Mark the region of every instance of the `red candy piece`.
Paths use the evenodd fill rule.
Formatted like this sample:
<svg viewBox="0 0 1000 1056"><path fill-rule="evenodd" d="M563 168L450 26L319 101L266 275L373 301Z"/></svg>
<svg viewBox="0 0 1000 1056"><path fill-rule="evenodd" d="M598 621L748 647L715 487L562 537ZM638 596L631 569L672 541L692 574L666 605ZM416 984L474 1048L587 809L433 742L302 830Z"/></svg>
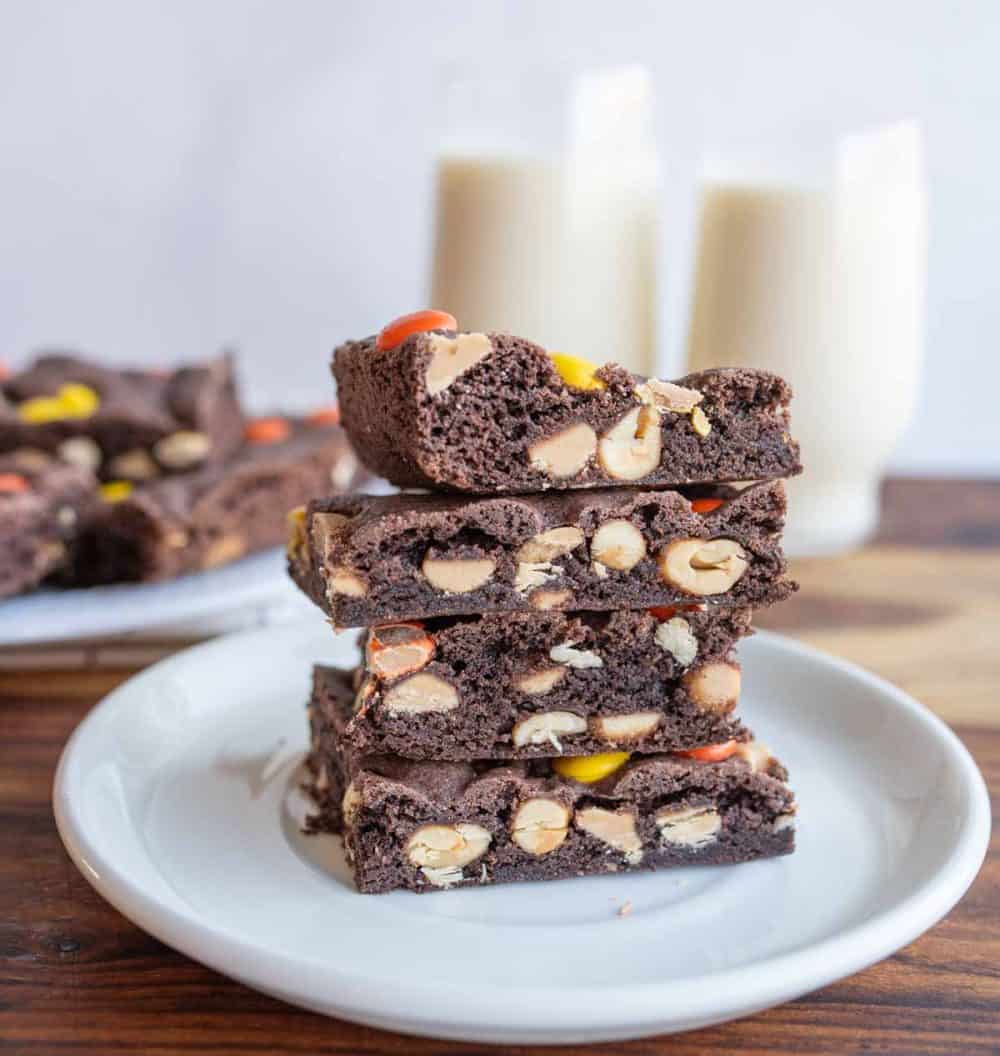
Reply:
<svg viewBox="0 0 1000 1056"><path fill-rule="evenodd" d="M247 423L244 434L246 440L252 444L270 444L280 442L288 438L290 431L290 425L286 419L278 417L260 418Z"/></svg>
<svg viewBox="0 0 1000 1056"><path fill-rule="evenodd" d="M28 481L24 476L14 473L0 473L0 493L22 493L30 490L30 485Z"/></svg>
<svg viewBox="0 0 1000 1056"><path fill-rule="evenodd" d="M723 504L724 500L716 498L698 498L691 501L692 510L697 513L703 514L708 513L716 509Z"/></svg>
<svg viewBox="0 0 1000 1056"><path fill-rule="evenodd" d="M683 757L705 762L720 762L732 756L738 750L738 744L734 739L720 744L709 745L689 750L679 750L674 753Z"/></svg>
<svg viewBox="0 0 1000 1056"><path fill-rule="evenodd" d="M0 382L10 377L11 373L10 367L4 362L0 360Z"/></svg>
<svg viewBox="0 0 1000 1056"><path fill-rule="evenodd" d="M412 334L436 330L457 330L458 326L455 318L448 313L435 310L421 310L395 319L381 330L376 339L376 348L380 351L396 347Z"/></svg>
<svg viewBox="0 0 1000 1056"><path fill-rule="evenodd" d="M327 407L319 408L308 415L306 420L310 425L317 426L327 426L338 425L340 422L340 413L338 404L334 404Z"/></svg>
<svg viewBox="0 0 1000 1056"><path fill-rule="evenodd" d="M647 610L652 615L658 620L663 621L669 620L675 616L681 611L697 611L702 607L698 604L689 604L691 605L653 607Z"/></svg>

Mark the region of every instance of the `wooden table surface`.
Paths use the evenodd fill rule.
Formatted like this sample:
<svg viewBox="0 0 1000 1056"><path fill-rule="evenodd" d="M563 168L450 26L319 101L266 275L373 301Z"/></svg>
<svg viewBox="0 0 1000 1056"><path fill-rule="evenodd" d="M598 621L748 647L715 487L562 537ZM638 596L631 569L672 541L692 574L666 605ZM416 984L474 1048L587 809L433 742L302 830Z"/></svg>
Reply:
<svg viewBox="0 0 1000 1056"><path fill-rule="evenodd" d="M129 672L61 672L0 673L0 1050L18 1053L180 1053L219 1056L251 1053L470 1054L490 1047L413 1039L328 1019L283 1005L204 968L147 936L104 903L72 866L58 839L50 805L51 783L60 748L90 706ZM888 485L883 529L877 542L853 557L796 562L802 592L758 621L867 666L912 692L952 723L982 768L996 803L1000 778L1000 484L898 481ZM1000 1053L1000 847L994 838L985 866L970 891L948 918L891 959L814 994L748 1019L679 1036L600 1046L589 1051L640 1054L880 1053L904 1056ZM572 1051L518 1047L512 1053Z"/></svg>

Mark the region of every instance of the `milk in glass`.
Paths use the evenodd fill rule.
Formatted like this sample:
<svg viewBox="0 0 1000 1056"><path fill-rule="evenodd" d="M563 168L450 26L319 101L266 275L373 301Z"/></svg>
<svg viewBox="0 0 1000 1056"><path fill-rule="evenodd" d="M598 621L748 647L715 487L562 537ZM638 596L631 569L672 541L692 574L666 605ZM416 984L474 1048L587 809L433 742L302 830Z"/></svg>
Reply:
<svg viewBox="0 0 1000 1056"><path fill-rule="evenodd" d="M660 176L649 130L651 91L645 71L631 69L586 75L554 90L552 77L536 86L529 76L507 85L462 81L461 119L454 120L437 159L435 233L431 304L454 314L464 329L502 329L599 363L618 361L641 373L653 373L656 359L656 269Z"/></svg>
<svg viewBox="0 0 1000 1056"><path fill-rule="evenodd" d="M869 537L877 525L879 481L887 458L912 413L918 386L923 338L927 235L927 207L919 129L910 123L840 140L824 186L768 181L708 180L701 193L698 249L688 350L690 368L742 364L771 370L787 378L794 388L793 431L801 443L805 473L789 483L789 515L785 538L789 553L818 553L853 545Z"/></svg>
<svg viewBox="0 0 1000 1056"><path fill-rule="evenodd" d="M436 228L431 303L452 313L465 330L505 330L553 347L561 345L563 337L563 286L571 277L564 169L557 161L523 155L491 156L451 154L440 157L437 164Z"/></svg>

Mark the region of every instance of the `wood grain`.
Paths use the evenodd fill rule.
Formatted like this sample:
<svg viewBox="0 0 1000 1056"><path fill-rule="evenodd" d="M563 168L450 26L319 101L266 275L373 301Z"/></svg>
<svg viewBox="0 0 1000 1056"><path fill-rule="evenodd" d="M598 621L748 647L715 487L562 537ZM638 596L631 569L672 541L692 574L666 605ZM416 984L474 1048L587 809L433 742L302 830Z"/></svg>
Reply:
<svg viewBox="0 0 1000 1056"><path fill-rule="evenodd" d="M229 981L161 945L119 916L92 890L61 849L49 803L51 779L60 748L83 711L78 702L51 703L41 710L31 701L7 700L0 711L0 1045L24 1053L106 1053L112 1051L200 1054L291 1053L474 1053L483 1047L410 1039L338 1022L290 1008ZM747 1020L681 1036L599 1047L601 1052L694 1054L781 1053L979 1054L996 1053L1000 1024L1000 842L995 836L987 864L967 897L945 921L890 960L806 998ZM1000 731L960 731L994 790L1000 789ZM510 1051L524 1054L557 1051L524 1046Z"/></svg>
<svg viewBox="0 0 1000 1056"><path fill-rule="evenodd" d="M930 551L916 547L879 544L847 557L792 562L792 571L802 589L786 603L755 615L755 626L781 631L862 666L903 687L951 723L992 727L1000 726L1000 549Z"/></svg>
<svg viewBox="0 0 1000 1056"><path fill-rule="evenodd" d="M142 933L101 900L71 864L58 839L50 805L51 780L61 746L90 705L128 672L64 672L0 673L0 1051L29 1054L132 1052L216 1056L257 1053L415 1054L479 1054L489 1047L413 1039L322 1018L257 994L190 961ZM1000 809L1000 714L995 698L1000 679L1000 485L934 483L927 492L946 513L918 526L923 482L891 484L886 528L878 544L848 559L800 562L795 569L804 589L794 600L760 620L867 666L904 686L961 725L958 731L977 759ZM892 959L810 996L742 1021L684 1035L582 1049L521 1047L504 1050L518 1055L569 1051L677 1056L877 1053L887 1056L1000 1054L1000 840L994 835L986 865L969 893L947 919ZM954 519L963 508L971 512L965 528Z"/></svg>

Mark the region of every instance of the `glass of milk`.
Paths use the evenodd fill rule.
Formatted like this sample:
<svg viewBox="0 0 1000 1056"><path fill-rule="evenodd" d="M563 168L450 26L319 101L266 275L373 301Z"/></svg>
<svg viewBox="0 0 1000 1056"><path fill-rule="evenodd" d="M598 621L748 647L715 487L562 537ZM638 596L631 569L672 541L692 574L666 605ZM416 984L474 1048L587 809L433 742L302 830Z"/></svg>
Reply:
<svg viewBox="0 0 1000 1056"><path fill-rule="evenodd" d="M442 78L444 129L436 162L435 239L430 303L455 315L463 329L493 329L511 332L599 363L615 360L645 374L654 372L657 353L656 301L659 192L659 171L650 129L652 93L648 75L637 67L572 76L546 69L504 69L496 72L453 69Z"/></svg>
<svg viewBox="0 0 1000 1056"><path fill-rule="evenodd" d="M787 378L794 388L793 429L802 446L803 475L790 483L786 549L793 554L826 553L854 546L870 537L877 528L880 480L888 458L914 410L923 348L927 237L927 199L920 129L914 123L902 123L800 149L759 145L755 151L706 157L700 190L698 234L688 344L690 369L741 364L769 369Z"/></svg>

